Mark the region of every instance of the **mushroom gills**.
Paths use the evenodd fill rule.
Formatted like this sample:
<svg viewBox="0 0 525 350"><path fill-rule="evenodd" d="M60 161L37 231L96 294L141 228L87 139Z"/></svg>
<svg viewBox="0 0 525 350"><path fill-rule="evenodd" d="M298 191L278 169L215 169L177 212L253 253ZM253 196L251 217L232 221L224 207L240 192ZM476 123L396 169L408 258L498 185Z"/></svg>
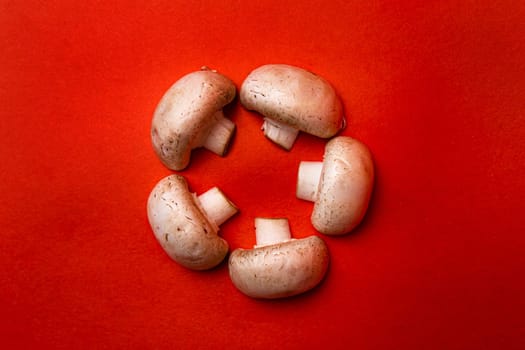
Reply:
<svg viewBox="0 0 525 350"><path fill-rule="evenodd" d="M277 144L286 150L290 150L298 136L299 130L288 125L270 118L265 117L263 125L261 129L264 131L264 135L269 139Z"/></svg>
<svg viewBox="0 0 525 350"><path fill-rule="evenodd" d="M297 179L296 196L297 198L313 202L317 199L319 188L319 182L320 182L323 165L323 162L315 161L302 161L299 165L298 175Z"/></svg>

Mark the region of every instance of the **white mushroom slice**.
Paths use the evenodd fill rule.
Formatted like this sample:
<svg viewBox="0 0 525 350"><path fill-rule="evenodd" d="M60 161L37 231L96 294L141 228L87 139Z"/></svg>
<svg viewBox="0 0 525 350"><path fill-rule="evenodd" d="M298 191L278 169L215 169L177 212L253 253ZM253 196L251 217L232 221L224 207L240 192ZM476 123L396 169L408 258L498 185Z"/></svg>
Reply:
<svg viewBox="0 0 525 350"><path fill-rule="evenodd" d="M265 122L263 128L267 137L287 150L291 148L300 130L301 131L323 138L330 138L343 128L345 124L342 108L342 104L333 87L324 79L306 70L293 66L281 64L268 64L260 67L252 71L243 82L240 91L240 101L245 108L256 111L265 117Z"/></svg>
<svg viewBox="0 0 525 350"><path fill-rule="evenodd" d="M218 235L219 225L235 214L238 210L232 202L227 199L221 191L215 188L198 197L189 191L185 178L179 175L170 175L161 180L153 189L148 199L147 208L148 219L157 240L168 255L178 263L190 269L199 270L209 269L219 264L224 258L228 251L228 243Z"/></svg>
<svg viewBox="0 0 525 350"><path fill-rule="evenodd" d="M152 120L151 133L153 147L160 160L169 168L173 170L181 170L187 167L190 161L191 150L200 147L204 147L221 156L225 154L235 129L235 124L223 116L222 109L234 99L236 92L235 86L231 80L215 71L210 70L205 67L201 70L187 74L172 85L164 95L157 106Z"/></svg>
<svg viewBox="0 0 525 350"><path fill-rule="evenodd" d="M290 233L287 219L276 219L256 218L257 240L256 246L251 250L239 248L232 252L229 259L229 273L232 281L236 288L246 295L255 298L272 299L293 296L307 291L313 288L322 281L327 271L329 260L328 248L322 239L316 236L299 239L290 239ZM283 242L276 242L280 236ZM274 230L279 232L270 232Z"/></svg>
<svg viewBox="0 0 525 350"><path fill-rule="evenodd" d="M339 235L347 233L354 229L362 220L368 207L373 187L374 177L374 168L371 154L364 144L350 137L340 136L331 140L326 144L323 162L301 162L299 167L296 196L301 199L309 200L315 202L311 218L312 224L319 232L329 235ZM322 171L318 172L321 166Z"/></svg>

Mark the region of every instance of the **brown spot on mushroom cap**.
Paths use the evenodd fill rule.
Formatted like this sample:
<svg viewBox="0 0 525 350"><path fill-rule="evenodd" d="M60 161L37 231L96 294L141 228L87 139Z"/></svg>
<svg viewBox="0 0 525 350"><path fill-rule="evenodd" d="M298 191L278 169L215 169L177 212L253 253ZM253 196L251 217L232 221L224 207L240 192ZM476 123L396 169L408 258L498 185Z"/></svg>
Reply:
<svg viewBox="0 0 525 350"><path fill-rule="evenodd" d="M331 137L344 127L344 120L341 102L334 89L325 79L306 70L293 66L281 64L268 64L260 67L252 71L243 82L240 91L240 100L244 107L258 112L266 117L285 123L297 129L319 137L326 138Z"/></svg>
<svg viewBox="0 0 525 350"><path fill-rule="evenodd" d="M344 136L339 136L329 141L326 145L318 195L311 217L312 223L319 232L330 235L338 235L348 233L360 223L366 212L373 187L374 171L372 157L368 149L364 144L353 138Z"/></svg>
<svg viewBox="0 0 525 350"><path fill-rule="evenodd" d="M226 241L217 235L218 231L216 227L208 221L205 215L200 211L193 195L189 190L185 178L179 175L170 175L161 180L154 188L149 196L147 206L148 218L154 234L160 245L171 258L180 264L190 269L201 270L212 268L220 263L228 253L228 245Z"/></svg>
<svg viewBox="0 0 525 350"><path fill-rule="evenodd" d="M307 238L292 240L277 244L260 247L249 250L243 249L236 249L229 257L229 271L233 284L242 292L250 297L270 299L286 297L296 295L311 289L321 282L327 270L329 259L329 255L327 247L323 240L315 235Z"/></svg>
<svg viewBox="0 0 525 350"><path fill-rule="evenodd" d="M211 70L202 70L187 74L176 82L169 88L160 101L154 113L151 128L151 135L153 147L160 160L169 168L173 170L182 170L189 164L191 150L201 145L204 137L208 134L213 124L217 121L215 113L231 102L236 95L236 88L232 81L223 75Z"/></svg>

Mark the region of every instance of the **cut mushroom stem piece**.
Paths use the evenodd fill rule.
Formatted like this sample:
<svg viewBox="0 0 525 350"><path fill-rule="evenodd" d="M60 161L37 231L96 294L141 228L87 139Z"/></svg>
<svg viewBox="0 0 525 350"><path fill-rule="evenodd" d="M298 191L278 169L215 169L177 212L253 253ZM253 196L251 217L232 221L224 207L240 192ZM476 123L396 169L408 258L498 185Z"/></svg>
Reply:
<svg viewBox="0 0 525 350"><path fill-rule="evenodd" d="M329 260L328 248L322 239L316 236L298 239L291 239L288 220L284 218L273 219L262 218L255 219L257 245L252 249L237 249L231 253L229 260L229 275L236 288L249 297L269 299L288 297L305 292L313 288L321 282L327 271Z"/></svg>
<svg viewBox="0 0 525 350"><path fill-rule="evenodd" d="M285 242L291 239L291 234L288 219L284 218L255 218L256 242L256 246L254 247L259 247Z"/></svg>
<svg viewBox="0 0 525 350"><path fill-rule="evenodd" d="M211 128L209 133L206 139L204 140L203 147L207 149L220 156L224 156L227 151L235 130L235 124L229 119L225 117L222 110L220 110L215 113L214 117L218 120Z"/></svg>
<svg viewBox="0 0 525 350"><path fill-rule="evenodd" d="M297 198L305 200L314 202L317 198L319 185L320 180L323 166L323 162L301 161L299 167L297 181L296 194Z"/></svg>
<svg viewBox="0 0 525 350"><path fill-rule="evenodd" d="M284 123L268 118L264 118L264 122L262 128L266 137L285 149L290 150L298 136L299 130L292 127Z"/></svg>
<svg viewBox="0 0 525 350"><path fill-rule="evenodd" d="M209 190L205 192L198 196L199 202L204 212L210 221L218 226L221 225L238 212L238 208L227 198L221 190L216 187L214 187Z"/></svg>

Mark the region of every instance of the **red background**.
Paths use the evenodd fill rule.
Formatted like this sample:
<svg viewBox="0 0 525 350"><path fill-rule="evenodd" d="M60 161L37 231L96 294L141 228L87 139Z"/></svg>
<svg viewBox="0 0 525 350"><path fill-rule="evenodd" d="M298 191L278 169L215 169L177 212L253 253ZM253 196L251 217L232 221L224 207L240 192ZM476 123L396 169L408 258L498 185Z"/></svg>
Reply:
<svg viewBox="0 0 525 350"><path fill-rule="evenodd" d="M525 347L524 217L525 3L520 1L327 1L151 1L5 1L0 1L0 123L1 167L0 342L11 347L96 348L248 348L443 349L516 349ZM252 69L265 63L288 63L309 69L329 79L342 98L349 124L343 134L358 138L369 146L375 158L377 179L369 213L357 231L340 238L325 238L333 257L325 283L308 294L285 300L260 302L243 296L230 283L226 263L209 272L191 272L170 261L155 240L146 219L146 198L156 182L170 173L154 156L148 133L154 108L166 89L181 76L205 64L226 74L239 86ZM296 172L300 160L321 160L325 141L303 134L288 154L265 139L259 129L262 120L236 103L226 111L239 128L229 153L224 159L203 150L194 152L190 168L183 173L196 193L218 185L242 211L222 227L222 235L233 249L254 244L253 219L257 216L287 216L295 238L316 234L308 219L313 205L294 198Z"/></svg>

